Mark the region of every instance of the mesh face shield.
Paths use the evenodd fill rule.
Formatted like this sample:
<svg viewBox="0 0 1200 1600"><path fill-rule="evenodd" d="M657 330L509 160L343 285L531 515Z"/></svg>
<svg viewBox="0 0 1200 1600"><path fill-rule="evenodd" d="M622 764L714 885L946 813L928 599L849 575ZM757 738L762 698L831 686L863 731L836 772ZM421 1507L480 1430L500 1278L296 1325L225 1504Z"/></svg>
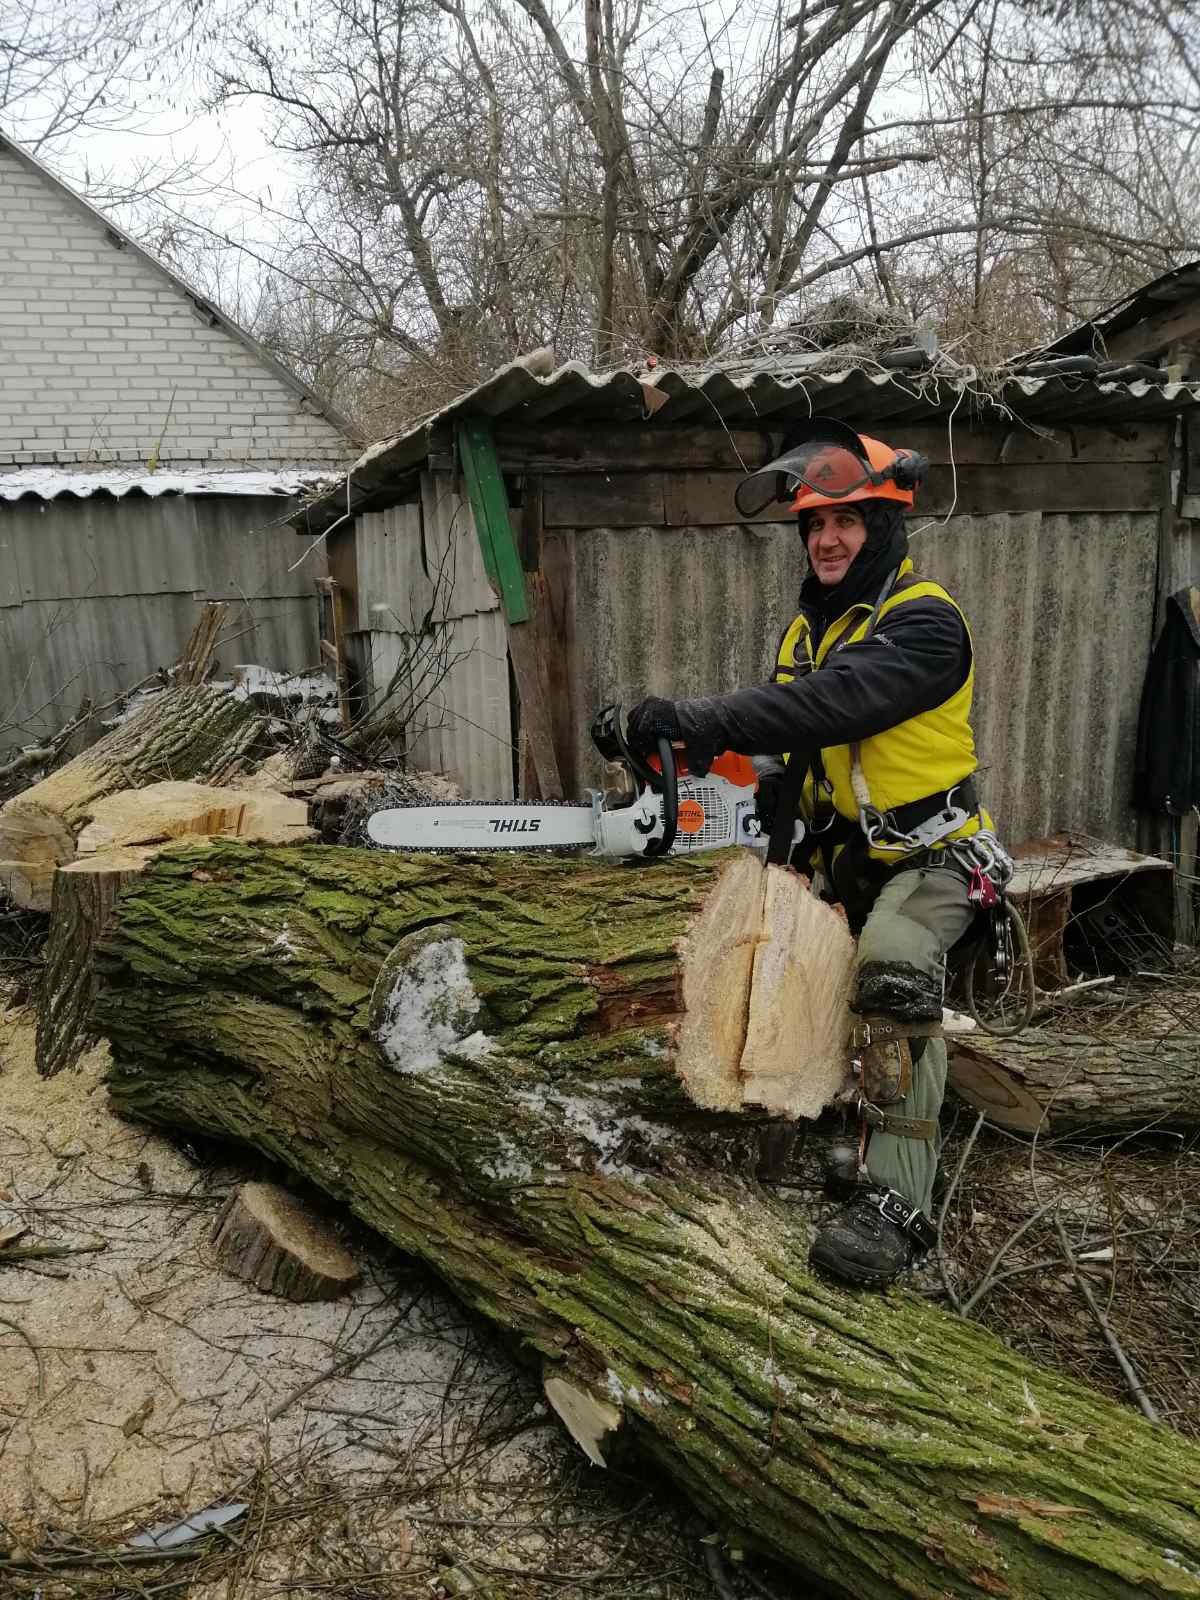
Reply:
<svg viewBox="0 0 1200 1600"><path fill-rule="evenodd" d="M882 481L867 460L840 442L824 439L814 439L795 446L741 482L735 492L735 503L742 516L752 517L774 502L788 503L802 488L829 499L844 498Z"/></svg>

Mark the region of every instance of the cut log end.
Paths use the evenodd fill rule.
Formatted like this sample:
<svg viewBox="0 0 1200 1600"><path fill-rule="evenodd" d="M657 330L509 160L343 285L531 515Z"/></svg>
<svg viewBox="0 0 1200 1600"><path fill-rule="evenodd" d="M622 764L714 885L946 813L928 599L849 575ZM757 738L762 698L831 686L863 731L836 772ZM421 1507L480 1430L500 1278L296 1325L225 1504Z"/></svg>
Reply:
<svg viewBox="0 0 1200 1600"><path fill-rule="evenodd" d="M359 1269L325 1224L288 1192L270 1183L248 1183L234 1193L215 1224L211 1242L222 1265L235 1276L271 1294L299 1303L333 1299L349 1290L358 1281Z"/></svg>
<svg viewBox="0 0 1200 1600"><path fill-rule="evenodd" d="M741 1063L743 1103L756 1104L779 1116L814 1119L835 1099L847 1076L848 1013L855 947L844 918L810 892L797 875L779 867L768 867L762 935L755 954L747 1037Z"/></svg>
<svg viewBox="0 0 1200 1600"><path fill-rule="evenodd" d="M845 1079L849 1000L854 948L845 920L811 893L805 880L787 869L761 866L756 857L743 850L731 862L690 930L682 953L685 1016L680 1029L676 1067L694 1101L707 1109L736 1110L752 1105L789 1118L815 1118L834 1098Z"/></svg>
<svg viewBox="0 0 1200 1600"><path fill-rule="evenodd" d="M38 804L18 798L0 810L0 890L21 908L45 912L50 910L54 875L60 865L74 859L75 845L73 834L61 817Z"/></svg>

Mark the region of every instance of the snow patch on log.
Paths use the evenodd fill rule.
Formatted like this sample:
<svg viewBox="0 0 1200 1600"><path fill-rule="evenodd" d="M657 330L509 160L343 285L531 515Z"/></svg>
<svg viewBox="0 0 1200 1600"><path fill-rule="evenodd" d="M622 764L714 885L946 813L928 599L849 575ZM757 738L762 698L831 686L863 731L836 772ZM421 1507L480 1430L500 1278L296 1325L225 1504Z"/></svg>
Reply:
<svg viewBox="0 0 1200 1600"><path fill-rule="evenodd" d="M495 1042L474 1025L482 1006L468 971L463 940L457 937L430 938L409 954L397 947L379 975L382 979L387 972L392 979L375 1032L384 1057L395 1070L407 1076L427 1072L440 1065L448 1054L476 1062L495 1052Z"/></svg>

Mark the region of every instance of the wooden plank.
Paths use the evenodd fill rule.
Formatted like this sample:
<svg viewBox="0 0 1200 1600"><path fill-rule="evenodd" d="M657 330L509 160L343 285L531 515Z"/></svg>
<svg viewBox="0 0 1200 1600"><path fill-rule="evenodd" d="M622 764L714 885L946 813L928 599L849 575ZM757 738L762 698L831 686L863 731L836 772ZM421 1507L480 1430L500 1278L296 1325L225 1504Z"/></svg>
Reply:
<svg viewBox="0 0 1200 1600"><path fill-rule="evenodd" d="M556 756L551 709L551 692L546 650L543 645L548 633L546 582L541 573L531 573L526 576L530 605L530 619L519 623L507 623L509 654L519 698L520 735L535 777L540 799L563 799L563 787ZM523 786L527 775L523 770L521 777Z"/></svg>
<svg viewBox="0 0 1200 1600"><path fill-rule="evenodd" d="M948 466L934 466L918 498L918 513L948 515L952 506L956 515L985 515L1009 512L1041 511L1050 514L1070 512L1158 511L1163 505L1162 466L1158 463L1046 464L1014 471L1011 465L967 466L958 470L955 496L955 477Z"/></svg>
<svg viewBox="0 0 1200 1600"><path fill-rule="evenodd" d="M650 423L590 428L582 425L547 428L497 427L495 434L496 451L504 467L524 467L541 472L575 474L582 472L687 469L748 472L763 464L777 448L781 433L705 427L663 426Z"/></svg>
<svg viewBox="0 0 1200 1600"><path fill-rule="evenodd" d="M353 520L330 535L326 543L328 573L336 582L343 601L343 623L347 633L358 631L362 624L359 619L357 561L357 543L359 535L357 520Z"/></svg>
<svg viewBox="0 0 1200 1600"><path fill-rule="evenodd" d="M340 587L333 578L320 580L319 587L324 589L329 598L329 613L332 640L321 639L322 654L328 658L332 667L338 691L341 726L343 731L351 726L348 677L346 664L344 610Z"/></svg>
<svg viewBox="0 0 1200 1600"><path fill-rule="evenodd" d="M793 522L794 515L781 506L772 505L752 518L744 518L735 506L734 493L744 477L740 472L689 471L664 473L664 513L666 526L715 526L747 522L764 523Z"/></svg>
<svg viewBox="0 0 1200 1600"><path fill-rule="evenodd" d="M469 495L475 527L488 577L500 598L506 620L511 624L528 621L530 612L524 573L510 519L505 486L492 442L490 423L486 419L468 417L456 428L459 452Z"/></svg>
<svg viewBox="0 0 1200 1600"><path fill-rule="evenodd" d="M1200 338L1200 291L1193 296L1188 304L1161 311L1106 339L1105 343L1109 359L1121 361L1133 361L1152 354L1177 341L1193 342Z"/></svg>
<svg viewBox="0 0 1200 1600"><path fill-rule="evenodd" d="M1008 429L971 430L957 423L951 432L946 425L883 429L889 443L919 451L934 465L949 465L952 456L958 465L1018 465L1165 461L1169 454L1172 423L1148 422L1123 425L1120 433L1100 427L1063 428L1038 435L1017 424Z"/></svg>
<svg viewBox="0 0 1200 1600"><path fill-rule="evenodd" d="M577 712L575 683L578 643L575 630L576 618L573 584L574 570L572 533L550 532L543 535L541 547L541 569L546 588L540 592L538 614L546 620L547 632L544 642L544 652L551 689L551 717L558 768L566 797L580 798L580 775L578 769L578 730L583 712ZM589 707L586 714L590 717L598 707Z"/></svg>
<svg viewBox="0 0 1200 1600"><path fill-rule="evenodd" d="M779 424L766 431L659 426L653 422L598 428L580 426L537 429L511 426L495 430L496 451L504 468L534 470L551 475L576 475L581 473L680 470L745 473L757 469L780 450L786 430ZM1165 460L1169 450L1169 425L1160 421L1123 425L1120 433L1101 427L1062 428L1035 433L1020 425L973 430L960 422L951 430L945 425L879 427L889 442L918 451L934 464L974 464L1098 463Z"/></svg>
<svg viewBox="0 0 1200 1600"><path fill-rule="evenodd" d="M960 464L956 474L947 466L933 466L918 499L917 514L988 515L1007 512L1048 512L1159 511L1163 504L1163 464L1152 462L1098 463L1045 463L1014 470L1012 463L985 465ZM772 506L754 519L743 519L737 512L733 498L741 473L699 471L684 473L612 473L546 478L544 493L544 519L546 527L711 526L732 525L750 521L766 523L790 522L793 516L782 506Z"/></svg>
<svg viewBox="0 0 1200 1600"><path fill-rule="evenodd" d="M663 474L658 472L627 472L587 473L566 477L547 477L544 487L543 519L546 527L628 527L665 525L665 496Z"/></svg>

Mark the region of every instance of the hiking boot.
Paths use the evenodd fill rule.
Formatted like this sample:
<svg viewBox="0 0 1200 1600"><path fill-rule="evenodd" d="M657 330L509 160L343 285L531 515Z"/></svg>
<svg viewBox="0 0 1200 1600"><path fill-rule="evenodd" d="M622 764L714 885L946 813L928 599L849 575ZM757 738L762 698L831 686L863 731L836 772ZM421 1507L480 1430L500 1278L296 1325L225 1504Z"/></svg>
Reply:
<svg viewBox="0 0 1200 1600"><path fill-rule="evenodd" d="M854 1286L880 1288L892 1283L912 1262L914 1257L936 1244L936 1233L928 1218L893 1191L874 1189L851 1202L817 1233L809 1254L813 1268Z"/></svg>

